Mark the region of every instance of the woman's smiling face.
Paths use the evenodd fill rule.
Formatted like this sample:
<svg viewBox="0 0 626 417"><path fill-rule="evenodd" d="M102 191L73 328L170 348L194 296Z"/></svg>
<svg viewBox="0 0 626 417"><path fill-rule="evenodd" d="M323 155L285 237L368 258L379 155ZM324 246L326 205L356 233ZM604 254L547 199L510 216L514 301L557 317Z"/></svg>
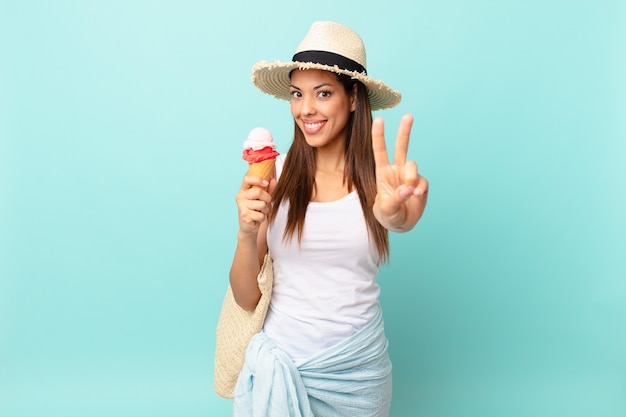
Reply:
<svg viewBox="0 0 626 417"><path fill-rule="evenodd" d="M307 70L294 70L291 75L290 99L292 116L302 131L307 142L311 147L322 148L338 142L345 142L347 133L347 126L351 112L355 110L356 96L356 91L350 94L346 93L343 84L339 82L335 74L327 71L309 69Z"/></svg>

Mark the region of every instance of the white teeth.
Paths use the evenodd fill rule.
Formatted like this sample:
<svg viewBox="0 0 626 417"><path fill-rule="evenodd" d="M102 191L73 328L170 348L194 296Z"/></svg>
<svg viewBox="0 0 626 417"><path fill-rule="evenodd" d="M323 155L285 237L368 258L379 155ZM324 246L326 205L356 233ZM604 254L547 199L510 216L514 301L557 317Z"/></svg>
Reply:
<svg viewBox="0 0 626 417"><path fill-rule="evenodd" d="M320 122L321 123L305 123L305 127L308 129L316 129L322 126L324 124Z"/></svg>

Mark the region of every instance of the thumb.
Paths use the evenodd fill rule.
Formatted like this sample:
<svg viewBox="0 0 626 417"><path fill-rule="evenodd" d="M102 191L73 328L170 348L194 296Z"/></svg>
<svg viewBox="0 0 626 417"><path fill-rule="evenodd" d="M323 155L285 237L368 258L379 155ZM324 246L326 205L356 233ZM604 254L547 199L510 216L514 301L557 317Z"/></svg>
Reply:
<svg viewBox="0 0 626 417"><path fill-rule="evenodd" d="M388 215L395 215L401 208L404 203L413 195L414 187L402 184L404 185L399 186L399 187L385 199L385 201L380 203L380 208L382 212Z"/></svg>
<svg viewBox="0 0 626 417"><path fill-rule="evenodd" d="M275 178L271 178L268 185L267 192L271 195L273 195L277 185L277 182Z"/></svg>

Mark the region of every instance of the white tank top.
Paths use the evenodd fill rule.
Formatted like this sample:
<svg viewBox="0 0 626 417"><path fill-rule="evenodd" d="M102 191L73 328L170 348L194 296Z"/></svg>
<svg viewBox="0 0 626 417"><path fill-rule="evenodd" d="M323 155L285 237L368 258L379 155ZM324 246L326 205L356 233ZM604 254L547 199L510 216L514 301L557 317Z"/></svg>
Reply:
<svg viewBox="0 0 626 417"><path fill-rule="evenodd" d="M376 281L378 269L378 255L374 242L369 239L367 227L357 193L353 192L334 202L309 202L300 246L296 235L292 240L282 240L287 218L288 202L283 202L272 225L268 229L267 239L274 266L274 284L271 302L264 326L265 333L280 347L290 355L296 364L302 363L312 355L351 336L374 317L377 308L380 289ZM281 171L284 154L277 159L277 176Z"/></svg>

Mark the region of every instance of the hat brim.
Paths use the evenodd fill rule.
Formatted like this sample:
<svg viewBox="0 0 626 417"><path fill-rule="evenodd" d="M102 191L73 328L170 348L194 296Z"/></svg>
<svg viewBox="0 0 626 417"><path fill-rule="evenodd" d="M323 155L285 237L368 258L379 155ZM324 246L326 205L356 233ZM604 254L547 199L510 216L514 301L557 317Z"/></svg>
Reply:
<svg viewBox="0 0 626 417"><path fill-rule="evenodd" d="M382 82L355 71L344 70L336 66L332 66L309 62L291 62L283 63L278 61L274 62L260 61L252 67L252 81L256 87L265 93L269 94L279 99L290 100L290 72L296 69L318 69L347 75L363 83L367 89L372 111L395 107L401 100L401 93L392 89Z"/></svg>

